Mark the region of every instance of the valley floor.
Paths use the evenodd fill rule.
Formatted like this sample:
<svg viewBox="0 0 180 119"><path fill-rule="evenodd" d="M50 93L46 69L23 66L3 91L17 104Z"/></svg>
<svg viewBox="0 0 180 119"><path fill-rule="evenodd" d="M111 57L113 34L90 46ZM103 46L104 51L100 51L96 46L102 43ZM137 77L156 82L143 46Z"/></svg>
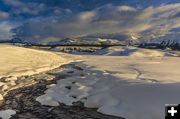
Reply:
<svg viewBox="0 0 180 119"><path fill-rule="evenodd" d="M60 67L50 71L30 76L24 76L18 77L15 81L15 87L22 87L11 91L9 90L1 105L1 110L5 110L8 112L0 112L0 116L3 117L12 115L16 113L11 119L22 119L28 117L28 116L35 119L45 119L45 115L49 119L57 119L61 118L66 119L85 119L89 118L98 119L122 119L119 117L123 117L127 119L164 119L164 108L165 104L170 104L179 103L180 98L179 94L180 86L180 57L165 56L162 52L148 50L148 51L142 49L138 50L133 50L133 55L129 56L117 56L119 50L112 49L116 51L115 56L111 55L106 56L97 54L91 55L75 55L55 52L61 57L67 61L72 61ZM97 113L95 109L101 113L114 116L107 116ZM128 52L126 48L126 54L132 54ZM122 54L122 52L118 54Z"/></svg>

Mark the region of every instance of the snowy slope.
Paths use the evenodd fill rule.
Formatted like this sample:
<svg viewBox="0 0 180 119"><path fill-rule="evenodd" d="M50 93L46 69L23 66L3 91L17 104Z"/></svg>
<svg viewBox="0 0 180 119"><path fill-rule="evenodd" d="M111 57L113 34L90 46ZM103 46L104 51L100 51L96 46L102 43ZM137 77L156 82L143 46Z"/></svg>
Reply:
<svg viewBox="0 0 180 119"><path fill-rule="evenodd" d="M0 66L0 77L6 76L27 75L28 75L41 72L47 70L54 68L65 62L66 60L50 52L41 51L29 49L23 48L7 45L0 45Z"/></svg>
<svg viewBox="0 0 180 119"><path fill-rule="evenodd" d="M161 50L144 49L135 47L128 46L130 47L122 46L114 46L116 47L111 47L99 50L92 54L96 55L100 55L113 56L124 56L139 57L156 57L171 56L179 56L179 54L177 53L174 54L170 52Z"/></svg>

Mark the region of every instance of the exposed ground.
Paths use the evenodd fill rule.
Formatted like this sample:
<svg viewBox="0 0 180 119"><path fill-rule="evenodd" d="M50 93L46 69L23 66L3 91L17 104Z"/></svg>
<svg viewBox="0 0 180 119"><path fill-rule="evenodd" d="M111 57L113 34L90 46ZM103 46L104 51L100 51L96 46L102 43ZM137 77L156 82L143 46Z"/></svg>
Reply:
<svg viewBox="0 0 180 119"><path fill-rule="evenodd" d="M53 84L55 84L57 80L59 80L64 79L69 77L73 77L73 72L69 71L73 69L82 72L82 68L77 66L74 64L68 64L66 65L60 66L60 67L50 71L41 73L36 75L28 76L23 76L18 78L16 87L19 87L20 85L24 85L24 87L13 90L9 92L8 92L7 96L4 97L5 101L1 102L0 108L1 110L12 109L16 111L16 115L12 116L12 118L10 119L123 119L119 117L117 117L104 115L97 112L96 109L84 108L83 103L77 102L76 104L75 102L73 106L68 106L61 103L60 104L60 105L55 107L51 106L44 106L35 100L38 96L42 95L47 88ZM64 74L63 70L67 70L67 74ZM27 83L29 85L32 84L34 85L28 86L26 86Z"/></svg>

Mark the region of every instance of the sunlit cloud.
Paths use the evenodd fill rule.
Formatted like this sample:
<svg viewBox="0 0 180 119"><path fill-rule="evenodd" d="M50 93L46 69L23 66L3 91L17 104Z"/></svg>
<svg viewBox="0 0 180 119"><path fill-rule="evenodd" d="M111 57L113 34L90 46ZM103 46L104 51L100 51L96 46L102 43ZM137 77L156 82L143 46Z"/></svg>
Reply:
<svg viewBox="0 0 180 119"><path fill-rule="evenodd" d="M44 19L44 21L36 22L32 22L32 21L27 24L25 24L21 27L20 28L24 31L21 35L26 39L33 39L37 41L39 40L37 39L47 39L47 37L55 37L61 39L61 38L72 37L76 37L86 35L99 33L103 34L120 33L129 33L146 34L150 32L151 33L158 37L165 35L167 32L173 28L179 27L179 21L176 17L176 19L171 19L172 14L177 15L180 10L180 4L169 4L171 5L167 5L156 7L149 7L145 9L136 9L132 7L128 6L115 6L111 5L107 7L103 7L95 9L90 11L82 12L72 17L69 20L61 22L62 21L53 22L53 18L51 19ZM38 35L40 37L32 37Z"/></svg>

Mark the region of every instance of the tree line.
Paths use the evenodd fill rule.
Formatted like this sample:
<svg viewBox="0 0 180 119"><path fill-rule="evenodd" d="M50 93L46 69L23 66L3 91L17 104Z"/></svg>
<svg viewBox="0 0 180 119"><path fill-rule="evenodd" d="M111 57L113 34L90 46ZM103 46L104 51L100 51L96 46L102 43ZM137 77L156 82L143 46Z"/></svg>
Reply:
<svg viewBox="0 0 180 119"><path fill-rule="evenodd" d="M180 43L173 41L172 43L169 39L169 41L163 41L159 43L142 43L138 46L141 48L158 49L167 49L176 50L180 50Z"/></svg>

